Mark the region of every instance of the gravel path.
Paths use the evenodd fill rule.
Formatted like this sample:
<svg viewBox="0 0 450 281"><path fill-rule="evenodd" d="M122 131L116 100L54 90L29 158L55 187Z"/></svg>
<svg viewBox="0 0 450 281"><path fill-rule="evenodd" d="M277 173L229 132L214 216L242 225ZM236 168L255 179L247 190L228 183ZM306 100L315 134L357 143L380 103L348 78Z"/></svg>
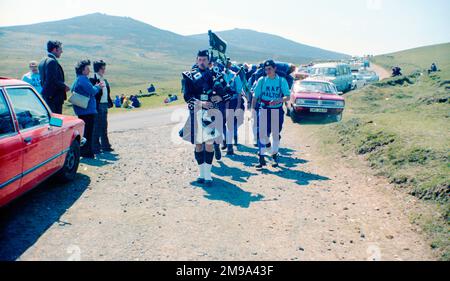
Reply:
<svg viewBox="0 0 450 281"><path fill-rule="evenodd" d="M423 205L413 198L395 190L384 179L375 177L360 159L345 158L318 150L317 126L301 126L287 121L283 134L281 168L256 172L252 165L256 164L255 149L243 145L235 156L214 164L215 185L211 188L204 188L193 183L197 174L191 146L184 144L171 144L171 137L175 122L169 117L173 108L115 115L111 120L112 131L111 136L116 152L94 161L83 161L77 182L62 186L48 182L0 212L0 260L239 260L431 260L435 259L428 243L409 221L409 214L422 211Z"/></svg>

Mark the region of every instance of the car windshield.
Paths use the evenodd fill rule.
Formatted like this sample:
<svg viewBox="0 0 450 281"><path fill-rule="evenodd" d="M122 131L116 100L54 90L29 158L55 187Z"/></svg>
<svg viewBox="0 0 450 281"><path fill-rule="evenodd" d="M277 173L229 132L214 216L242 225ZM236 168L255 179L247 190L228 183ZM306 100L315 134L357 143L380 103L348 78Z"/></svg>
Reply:
<svg viewBox="0 0 450 281"><path fill-rule="evenodd" d="M313 68L312 70L312 74L315 75L335 76L336 76L337 70L336 68L330 67L321 67L319 68Z"/></svg>
<svg viewBox="0 0 450 281"><path fill-rule="evenodd" d="M318 82L304 81L296 85L296 89L294 89L298 92L304 92L321 93L332 94L336 94L336 92L334 88L328 83Z"/></svg>

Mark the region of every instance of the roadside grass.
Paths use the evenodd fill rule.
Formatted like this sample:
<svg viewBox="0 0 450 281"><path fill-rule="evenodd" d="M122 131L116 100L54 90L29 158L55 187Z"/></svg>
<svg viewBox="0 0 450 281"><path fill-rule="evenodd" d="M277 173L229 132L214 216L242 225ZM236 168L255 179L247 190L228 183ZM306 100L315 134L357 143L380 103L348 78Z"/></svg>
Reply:
<svg viewBox="0 0 450 281"><path fill-rule="evenodd" d="M346 95L347 108L342 122L327 126L320 132L324 146L338 148L344 154L350 153L363 156L378 174L386 177L395 185L413 195L437 206L441 213L432 215L420 214L411 219L413 223L417 223L428 235L432 241L431 247L439 252L443 260L450 260L450 151L450 64L448 58L450 51L450 44L423 48L374 58L375 63L386 67L393 62L410 71L406 76L387 79ZM430 75L425 70L435 61L441 70ZM411 63L404 64L404 60Z"/></svg>

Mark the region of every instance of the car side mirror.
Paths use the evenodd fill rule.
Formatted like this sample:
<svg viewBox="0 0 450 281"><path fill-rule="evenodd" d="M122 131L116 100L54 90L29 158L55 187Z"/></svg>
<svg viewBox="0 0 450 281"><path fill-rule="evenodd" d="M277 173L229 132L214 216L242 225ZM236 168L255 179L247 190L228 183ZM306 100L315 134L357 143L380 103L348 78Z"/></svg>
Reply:
<svg viewBox="0 0 450 281"><path fill-rule="evenodd" d="M338 92L338 96L339 94L340 96L344 94L343 92Z"/></svg>
<svg viewBox="0 0 450 281"><path fill-rule="evenodd" d="M59 118L53 117L51 117L50 122L50 126L57 127L62 127L63 125L63 120Z"/></svg>

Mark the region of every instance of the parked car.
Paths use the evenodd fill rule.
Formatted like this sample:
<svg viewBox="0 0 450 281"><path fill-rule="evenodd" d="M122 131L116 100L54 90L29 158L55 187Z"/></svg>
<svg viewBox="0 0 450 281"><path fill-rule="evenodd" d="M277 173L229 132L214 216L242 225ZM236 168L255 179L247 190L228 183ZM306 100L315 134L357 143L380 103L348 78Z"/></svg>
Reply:
<svg viewBox="0 0 450 281"><path fill-rule="evenodd" d="M352 83L353 79L350 67L347 63L323 63L319 64L313 66L311 72L311 77L321 77L321 79L326 80L335 84L338 90L345 93L352 89Z"/></svg>
<svg viewBox="0 0 450 281"><path fill-rule="evenodd" d="M296 82L292 90L290 101L287 103L289 114L294 122L299 122L303 116L311 114L320 114L326 117L331 117L336 121L341 121L345 105L345 99L341 95L343 93L338 91L334 83L324 80L310 78Z"/></svg>
<svg viewBox="0 0 450 281"><path fill-rule="evenodd" d="M75 179L79 163L80 155L80 148L86 141L82 138L84 131L84 122L75 117L53 114L45 102L32 86L22 81L0 77L0 207L4 206L21 195L35 187L54 174L65 182Z"/></svg>
<svg viewBox="0 0 450 281"><path fill-rule="evenodd" d="M352 74L353 78L352 85L352 90L358 89L363 87L367 85L368 83L361 74L357 72L353 72Z"/></svg>
<svg viewBox="0 0 450 281"><path fill-rule="evenodd" d="M379 82L378 81L380 80L378 75L373 71L360 71L359 73L367 83Z"/></svg>

